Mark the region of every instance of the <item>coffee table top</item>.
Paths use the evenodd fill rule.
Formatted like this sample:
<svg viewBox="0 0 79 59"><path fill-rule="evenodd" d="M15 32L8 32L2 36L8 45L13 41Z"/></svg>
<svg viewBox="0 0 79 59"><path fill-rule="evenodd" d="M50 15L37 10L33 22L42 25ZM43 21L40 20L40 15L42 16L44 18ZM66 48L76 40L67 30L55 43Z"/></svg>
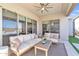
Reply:
<svg viewBox="0 0 79 59"><path fill-rule="evenodd" d="M42 41L41 41L34 46L36 47L46 49L48 50L52 42L51 40L46 40L46 43L43 44Z"/></svg>

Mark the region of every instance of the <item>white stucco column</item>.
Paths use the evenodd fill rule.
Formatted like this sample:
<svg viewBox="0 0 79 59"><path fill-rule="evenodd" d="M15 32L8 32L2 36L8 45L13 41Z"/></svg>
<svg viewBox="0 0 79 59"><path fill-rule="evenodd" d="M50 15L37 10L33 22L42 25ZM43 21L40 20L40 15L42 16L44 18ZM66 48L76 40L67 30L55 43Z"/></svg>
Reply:
<svg viewBox="0 0 79 59"><path fill-rule="evenodd" d="M28 20L26 16L26 35L28 33L27 30L27 20Z"/></svg>
<svg viewBox="0 0 79 59"><path fill-rule="evenodd" d="M19 14L17 14L17 29L18 27L17 31L17 35L19 35Z"/></svg>
<svg viewBox="0 0 79 59"><path fill-rule="evenodd" d="M72 36L73 36L73 25L74 27L73 20L75 19L70 18L68 19L69 25L69 35Z"/></svg>
<svg viewBox="0 0 79 59"><path fill-rule="evenodd" d="M0 47L2 44L2 7L0 7Z"/></svg>
<svg viewBox="0 0 79 59"><path fill-rule="evenodd" d="M43 21L39 20L37 22L37 34L40 35L42 34L42 22Z"/></svg>
<svg viewBox="0 0 79 59"><path fill-rule="evenodd" d="M69 18L65 17L61 19L60 22L60 41L67 41L68 39L69 33L69 29L68 24L69 26L68 19Z"/></svg>

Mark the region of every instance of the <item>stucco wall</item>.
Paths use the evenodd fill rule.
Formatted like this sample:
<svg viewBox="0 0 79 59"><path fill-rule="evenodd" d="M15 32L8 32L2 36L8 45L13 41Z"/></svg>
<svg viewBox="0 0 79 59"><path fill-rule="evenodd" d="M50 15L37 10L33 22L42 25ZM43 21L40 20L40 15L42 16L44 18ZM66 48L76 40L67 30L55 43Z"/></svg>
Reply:
<svg viewBox="0 0 79 59"><path fill-rule="evenodd" d="M60 24L60 37L61 41L65 41L68 40L69 33L69 29L68 18L66 17L62 18L61 17Z"/></svg>
<svg viewBox="0 0 79 59"><path fill-rule="evenodd" d="M74 23L73 25L73 19L71 17L68 21L69 25L69 35L72 36L73 36L73 27Z"/></svg>

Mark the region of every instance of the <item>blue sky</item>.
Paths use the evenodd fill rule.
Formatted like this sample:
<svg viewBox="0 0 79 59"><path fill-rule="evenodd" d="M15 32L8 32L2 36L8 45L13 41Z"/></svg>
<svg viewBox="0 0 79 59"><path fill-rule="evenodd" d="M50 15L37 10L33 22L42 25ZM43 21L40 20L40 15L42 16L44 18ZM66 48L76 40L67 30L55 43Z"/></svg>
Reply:
<svg viewBox="0 0 79 59"><path fill-rule="evenodd" d="M17 24L15 21L7 20L3 20L3 28L16 28L17 27L16 23Z"/></svg>
<svg viewBox="0 0 79 59"><path fill-rule="evenodd" d="M75 7L69 16L75 16L79 15L79 3L77 3L76 7Z"/></svg>

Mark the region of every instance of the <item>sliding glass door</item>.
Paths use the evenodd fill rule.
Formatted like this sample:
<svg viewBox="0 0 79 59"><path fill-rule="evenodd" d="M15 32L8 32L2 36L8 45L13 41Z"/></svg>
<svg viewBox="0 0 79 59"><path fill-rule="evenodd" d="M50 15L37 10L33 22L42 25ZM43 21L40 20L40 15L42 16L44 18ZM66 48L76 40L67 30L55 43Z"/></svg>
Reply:
<svg viewBox="0 0 79 59"><path fill-rule="evenodd" d="M27 21L27 34L32 33L32 20L28 18Z"/></svg>
<svg viewBox="0 0 79 59"><path fill-rule="evenodd" d="M50 21L50 32L53 33L59 33L59 20L52 20L54 21Z"/></svg>
<svg viewBox="0 0 79 59"><path fill-rule="evenodd" d="M26 17L19 15L19 22L18 27L19 35L22 34L26 34Z"/></svg>
<svg viewBox="0 0 79 59"><path fill-rule="evenodd" d="M27 31L28 35L30 33L36 33L37 35L37 21L36 21L32 19L29 19L28 17L27 24Z"/></svg>
<svg viewBox="0 0 79 59"><path fill-rule="evenodd" d="M32 33L36 33L37 35L37 22L34 20L32 20Z"/></svg>
<svg viewBox="0 0 79 59"><path fill-rule="evenodd" d="M43 36L44 34L45 33L59 33L59 20L51 20L49 21L43 21L42 25L43 29Z"/></svg>

